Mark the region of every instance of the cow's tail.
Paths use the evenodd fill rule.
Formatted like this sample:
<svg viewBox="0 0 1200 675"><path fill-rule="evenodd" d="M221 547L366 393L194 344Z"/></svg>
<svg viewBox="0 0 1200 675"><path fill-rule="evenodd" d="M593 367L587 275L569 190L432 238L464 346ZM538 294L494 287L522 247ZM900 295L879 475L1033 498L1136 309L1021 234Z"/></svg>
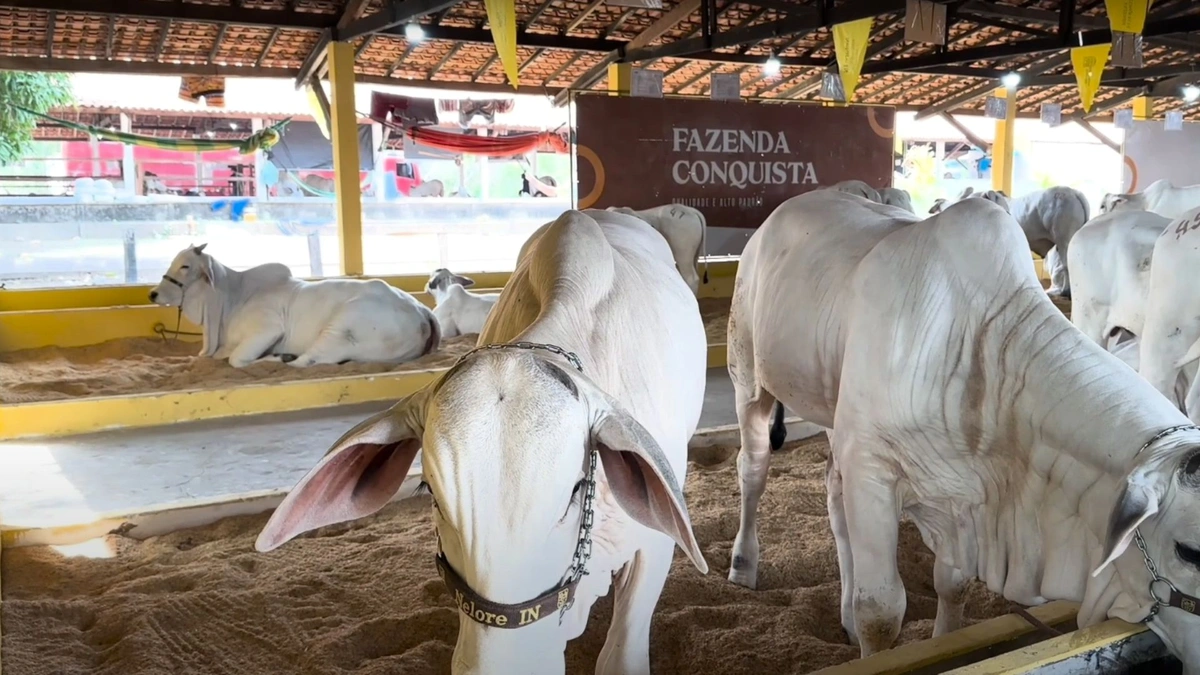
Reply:
<svg viewBox="0 0 1200 675"><path fill-rule="evenodd" d="M702 236L700 245L700 249L697 253L698 257L701 253L704 258L704 271L702 280L705 284L709 283L707 244L707 225L705 215L697 210L700 218Z"/></svg>
<svg viewBox="0 0 1200 675"><path fill-rule="evenodd" d="M430 354L439 348L441 340L441 330L439 321L433 313L426 308L428 315L428 319L430 330L424 349L422 356Z"/></svg>
<svg viewBox="0 0 1200 675"><path fill-rule="evenodd" d="M784 421L784 407L781 402L776 401L774 409L773 419L769 435L770 445L772 452L777 451L781 448L786 440L787 434L787 430Z"/></svg>

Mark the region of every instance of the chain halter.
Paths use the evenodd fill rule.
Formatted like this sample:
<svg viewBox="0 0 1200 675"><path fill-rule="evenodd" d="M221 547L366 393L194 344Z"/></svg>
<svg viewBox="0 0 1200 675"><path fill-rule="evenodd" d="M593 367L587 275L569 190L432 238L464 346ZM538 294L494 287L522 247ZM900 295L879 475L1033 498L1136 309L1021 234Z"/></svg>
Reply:
<svg viewBox="0 0 1200 675"><path fill-rule="evenodd" d="M531 624L557 611L560 625L567 610L573 606L576 591L582 578L587 572L587 564L592 554L598 451L594 448L589 451L587 469L585 477L580 528L571 564L563 578L554 588L531 600L515 604L503 604L490 601L475 591L455 572L441 552L439 535L439 551L435 559L439 574L461 612L478 623L495 628L520 628ZM456 366L480 351L513 349L549 352L564 358L579 372L583 373L583 365L578 355L555 345L523 341L511 343L498 343L479 346L462 355L456 362ZM541 610L548 610L544 616Z"/></svg>
<svg viewBox="0 0 1200 675"><path fill-rule="evenodd" d="M1163 607L1174 607L1194 615L1200 616L1200 599L1183 593L1159 572L1158 567L1150 553L1139 527L1135 531L1135 542L1144 559L1144 563L1151 577L1148 589L1154 603L1147 616L1141 622L1149 623ZM1200 427L1190 424L1169 427L1151 437L1134 455L1139 455L1156 442L1169 435L1179 431L1190 430L1200 431ZM1169 591L1165 600L1156 593L1156 584L1164 584Z"/></svg>

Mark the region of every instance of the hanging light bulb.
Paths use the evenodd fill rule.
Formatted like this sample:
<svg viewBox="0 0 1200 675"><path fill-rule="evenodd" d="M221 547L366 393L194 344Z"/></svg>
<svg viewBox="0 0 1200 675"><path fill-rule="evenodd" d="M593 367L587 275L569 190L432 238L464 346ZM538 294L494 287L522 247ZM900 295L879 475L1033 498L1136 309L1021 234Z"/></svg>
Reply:
<svg viewBox="0 0 1200 675"><path fill-rule="evenodd" d="M1001 82L1008 90L1015 90L1021 81L1021 74L1014 72L1010 72L1001 77Z"/></svg>
<svg viewBox="0 0 1200 675"><path fill-rule="evenodd" d="M1200 87L1189 85L1183 88L1183 99L1188 102L1193 102L1200 98Z"/></svg>
<svg viewBox="0 0 1200 675"><path fill-rule="evenodd" d="M419 23L410 23L405 26L405 38L411 42L421 42L425 37L425 32Z"/></svg>
<svg viewBox="0 0 1200 675"><path fill-rule="evenodd" d="M774 75L779 73L782 65L779 59L772 53L763 64L763 72L769 76Z"/></svg>

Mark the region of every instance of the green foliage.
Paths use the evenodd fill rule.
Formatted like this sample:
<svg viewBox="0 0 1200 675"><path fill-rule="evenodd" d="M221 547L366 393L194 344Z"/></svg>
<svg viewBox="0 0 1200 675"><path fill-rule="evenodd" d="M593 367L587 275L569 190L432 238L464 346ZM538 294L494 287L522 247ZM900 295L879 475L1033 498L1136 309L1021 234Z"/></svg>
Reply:
<svg viewBox="0 0 1200 675"><path fill-rule="evenodd" d="M36 121L34 117L10 107L6 104L18 105L44 114L56 107L71 105L74 99L69 75L59 73L41 73L14 71L0 71L0 166L20 161L30 151Z"/></svg>

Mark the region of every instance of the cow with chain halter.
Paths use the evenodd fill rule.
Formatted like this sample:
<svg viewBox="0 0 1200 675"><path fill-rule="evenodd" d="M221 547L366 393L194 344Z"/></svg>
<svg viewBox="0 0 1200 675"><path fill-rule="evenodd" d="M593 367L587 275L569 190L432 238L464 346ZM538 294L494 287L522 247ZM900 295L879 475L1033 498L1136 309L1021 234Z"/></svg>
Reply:
<svg viewBox="0 0 1200 675"><path fill-rule="evenodd" d="M1085 628L1110 618L1147 622L1193 675L1200 675L1200 431L1142 377L1071 325L1040 287L1020 225L998 205L982 199L964 199L925 221L835 191L819 190L785 201L752 236L739 263L730 313L729 362L742 438L738 464L743 518L732 551L730 581L754 588L761 562L756 517L769 471L769 415L777 399L805 419L831 430L826 476L830 522L837 548L842 586L842 625L864 656L889 648L900 631L907 601L896 558L901 518L912 520L935 557L933 578L939 601L933 635L943 635L962 626L966 583L973 577L1022 606L1067 599L1079 603L1078 625Z"/></svg>
<svg viewBox="0 0 1200 675"><path fill-rule="evenodd" d="M425 489L431 494L438 545L434 563L460 614L453 674L563 673L565 645L584 631L592 603L614 586L613 620L595 670L601 675L636 675L650 673L650 623L677 544L703 573L708 569L692 531L681 488L686 470L687 443L698 425L705 389L707 345L697 301L677 271L668 244L644 221L621 213L570 210L535 234L482 331L479 344L434 383L349 430L287 496L258 537L257 549L266 552L307 530L372 514L395 496L420 450Z"/></svg>

